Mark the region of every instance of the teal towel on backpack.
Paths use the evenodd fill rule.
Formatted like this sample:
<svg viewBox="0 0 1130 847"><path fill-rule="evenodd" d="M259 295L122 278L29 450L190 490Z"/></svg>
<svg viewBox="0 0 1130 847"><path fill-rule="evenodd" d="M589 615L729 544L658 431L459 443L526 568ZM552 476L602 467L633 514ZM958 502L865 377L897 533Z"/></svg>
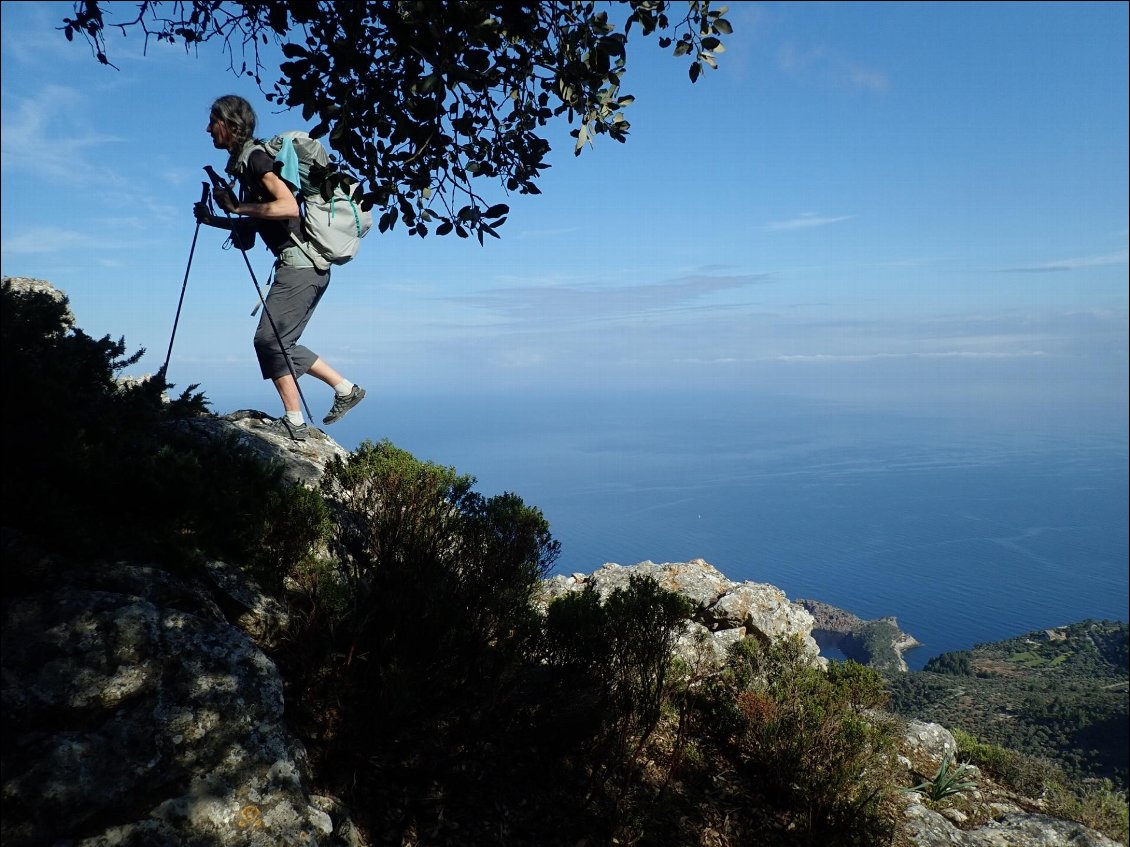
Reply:
<svg viewBox="0 0 1130 847"><path fill-rule="evenodd" d="M301 181L298 156L294 148L293 141L290 137L284 137L282 145L275 157L275 162L281 164L280 177L296 191L301 190Z"/></svg>

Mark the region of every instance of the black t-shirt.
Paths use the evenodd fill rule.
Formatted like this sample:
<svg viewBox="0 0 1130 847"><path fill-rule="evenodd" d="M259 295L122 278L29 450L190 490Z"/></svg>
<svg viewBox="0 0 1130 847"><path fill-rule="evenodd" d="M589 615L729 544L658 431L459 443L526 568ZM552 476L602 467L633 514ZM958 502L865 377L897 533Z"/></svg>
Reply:
<svg viewBox="0 0 1130 847"><path fill-rule="evenodd" d="M262 181L263 175L274 170L274 161L264 150L255 149L249 156L245 173L242 181L241 202L258 203L269 202L272 198L263 186ZM276 256L284 249L295 244L290 238L291 232L301 241L302 235L300 219L296 217L284 220L271 220L251 219L256 231L262 238L265 244Z"/></svg>

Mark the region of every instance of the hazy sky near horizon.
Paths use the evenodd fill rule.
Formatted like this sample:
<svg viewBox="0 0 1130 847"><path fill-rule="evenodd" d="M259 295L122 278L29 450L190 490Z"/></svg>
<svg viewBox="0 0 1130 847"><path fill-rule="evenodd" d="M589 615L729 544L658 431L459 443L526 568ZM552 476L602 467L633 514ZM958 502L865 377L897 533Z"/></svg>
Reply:
<svg viewBox="0 0 1130 847"><path fill-rule="evenodd" d="M634 33L623 90L638 99L627 111L633 132L624 146L603 138L576 158L564 123L549 128L554 154L539 197L502 197L513 209L498 242L370 233L357 260L337 270L304 341L349 377L380 393L622 392L631 390L765 393L925 414L945 412L1034 426L1058 418L1079 426L1126 427L1128 358L1128 5L1124 3L736 3L719 68L690 85L685 64ZM154 372L164 359L195 224L191 214L206 164L224 165L205 132L209 104L220 93L241 93L258 108L261 135L307 126L297 113L276 114L250 81L234 78L218 49L202 48L199 57L153 42L143 57L141 34L108 32L110 70L56 29L72 3L2 3L2 273L45 278L68 293L81 328L149 351L133 372ZM242 261L216 230L201 229L169 370L175 384L200 383L219 407L277 409L273 391L259 379L250 344L256 295ZM263 282L271 259L260 246L252 259ZM120 20L134 12L135 3L116 3Z"/></svg>

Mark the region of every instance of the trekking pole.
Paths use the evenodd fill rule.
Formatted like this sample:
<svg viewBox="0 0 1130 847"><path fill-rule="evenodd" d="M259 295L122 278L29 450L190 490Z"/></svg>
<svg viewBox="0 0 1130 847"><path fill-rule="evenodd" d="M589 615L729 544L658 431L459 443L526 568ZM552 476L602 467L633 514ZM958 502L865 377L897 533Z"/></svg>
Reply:
<svg viewBox="0 0 1130 847"><path fill-rule="evenodd" d="M201 223L197 221L187 263L169 344L165 360L159 372L162 380L167 386L167 370L178 325L194 253L200 229ZM208 200L209 186L207 182L202 182L202 193L200 202L205 204Z"/></svg>
<svg viewBox="0 0 1130 847"><path fill-rule="evenodd" d="M298 377L290 357L287 353L276 325L267 307L263 293L255 275L245 247L242 246L242 239L233 239L233 244L236 240L240 244L239 248L267 318L296 387L308 418L312 423L314 419L298 381ZM229 187L210 165L204 168L211 180L215 189L228 191ZM225 209L225 214L229 220L232 220L231 214Z"/></svg>

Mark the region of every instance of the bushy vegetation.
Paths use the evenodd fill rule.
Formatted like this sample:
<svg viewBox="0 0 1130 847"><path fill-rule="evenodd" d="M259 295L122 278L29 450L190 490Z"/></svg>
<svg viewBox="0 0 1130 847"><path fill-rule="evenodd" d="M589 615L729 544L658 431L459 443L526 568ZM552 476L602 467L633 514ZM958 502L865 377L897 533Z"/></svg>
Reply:
<svg viewBox="0 0 1130 847"><path fill-rule="evenodd" d="M1108 779L1121 790L1126 790L1128 734L1127 645L1130 628L1125 622L1085 621L1047 633L1038 632L934 658L922 672L903 674L889 679L893 711L961 729L987 742L1055 763L1076 781Z"/></svg>
<svg viewBox="0 0 1130 847"><path fill-rule="evenodd" d="M770 808L790 808L793 812L786 832L776 832L774 843L821 844L888 844L891 824L889 805L896 792L894 726L877 711L887 700L883 680L877 672L852 661L831 664L826 671L810 664L795 640L764 645L749 638L733 647L726 674L714 679L699 699L701 733L710 739L715 755L728 763L747 789L768 798Z"/></svg>
<svg viewBox="0 0 1130 847"><path fill-rule="evenodd" d="M927 661L923 669L926 672L959 676L974 676L971 651L953 651L936 656Z"/></svg>
<svg viewBox="0 0 1130 847"><path fill-rule="evenodd" d="M202 442L178 433L174 422L203 413L207 402L193 385L169 403L162 396L168 387L160 377L141 381L117 380L120 370L138 361L144 350L127 355L124 340L94 339L73 325L66 300L37 291L16 289L5 280L2 293L2 349L6 395L20 410L7 418L9 445L3 490L4 523L31 536L49 540L54 549L87 557L157 558L167 566L186 568L207 555L240 563L268 581L281 579L282 568L301 558L316 543L325 527L326 512L321 499L284 481L281 468L258 461L233 442Z"/></svg>

